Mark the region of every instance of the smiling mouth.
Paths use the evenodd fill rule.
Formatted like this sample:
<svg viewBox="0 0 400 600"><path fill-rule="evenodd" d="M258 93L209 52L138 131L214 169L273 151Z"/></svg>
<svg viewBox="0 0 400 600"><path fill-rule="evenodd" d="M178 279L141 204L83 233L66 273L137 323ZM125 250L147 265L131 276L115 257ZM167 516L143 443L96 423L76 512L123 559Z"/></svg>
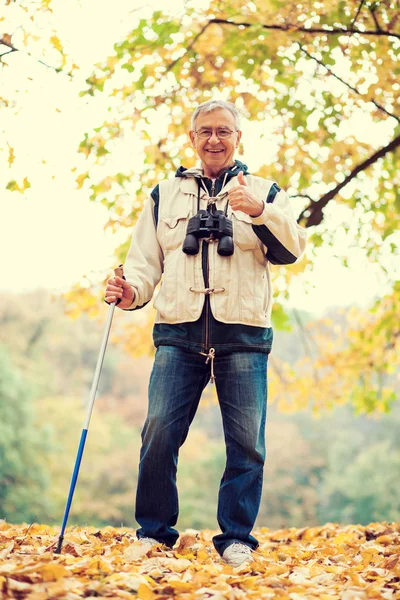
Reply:
<svg viewBox="0 0 400 600"><path fill-rule="evenodd" d="M205 151L213 154L215 154L220 153L225 151L222 149L220 150L207 150Z"/></svg>

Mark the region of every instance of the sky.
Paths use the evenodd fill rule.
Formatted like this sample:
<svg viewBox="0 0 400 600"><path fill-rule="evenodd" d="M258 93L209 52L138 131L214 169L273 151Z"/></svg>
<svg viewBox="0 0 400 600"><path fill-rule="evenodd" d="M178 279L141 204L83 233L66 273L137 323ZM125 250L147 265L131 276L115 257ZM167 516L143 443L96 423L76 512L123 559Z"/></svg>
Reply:
<svg viewBox="0 0 400 600"><path fill-rule="evenodd" d="M83 155L76 152L85 132L102 123L109 102L106 93L95 98L80 97L79 93L94 64L112 54L113 46L134 23L138 16L149 15L158 2L146 2L140 13L132 8L132 2L120 0L117 5L101 0L72 1L68 3L53 0L53 23L66 50L80 67L79 75L73 82L66 76L46 67L24 53L14 53L9 60L10 68L3 69L0 85L0 95L14 96L20 109L13 117L3 109L0 114L0 132L4 127L6 134L0 145L0 160L8 155L8 141L12 140L16 158L10 168L0 173L0 190L12 179L21 180L26 174L33 186L23 194L1 190L2 218L0 222L0 255L2 259L0 290L19 292L45 287L53 292L64 291L87 275L99 280L116 265L113 251L124 239L121 234L113 235L103 229L109 215L104 207L89 201L88 189L77 190L75 179L77 173L88 170ZM291 287L290 301L294 306L319 313L331 306L368 305L374 297L385 292L385 279L377 265L371 265L355 247L351 253L351 270L340 266L341 245L338 239L337 247L322 253L316 262L313 275L305 282L304 276L297 277ZM266 137L259 137L260 123L245 120L243 124L244 156L240 156L253 171L275 156L273 143L266 146L269 124L264 124ZM115 160L120 170L143 160L140 143L127 137L127 147L116 154ZM365 127L365 120L355 116L352 125L356 136L370 142L382 136L382 131ZM186 5L195 6L196 2L177 1L169 3L169 8L182 12ZM4 26L12 26L19 17L17 11ZM41 48L38 42L36 57L40 57Z"/></svg>

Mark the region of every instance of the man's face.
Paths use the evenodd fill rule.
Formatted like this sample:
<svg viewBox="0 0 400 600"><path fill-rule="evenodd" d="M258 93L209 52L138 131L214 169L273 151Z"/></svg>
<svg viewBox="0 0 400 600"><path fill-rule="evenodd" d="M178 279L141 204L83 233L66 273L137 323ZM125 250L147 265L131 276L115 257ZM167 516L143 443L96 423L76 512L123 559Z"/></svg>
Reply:
<svg viewBox="0 0 400 600"><path fill-rule="evenodd" d="M204 173L205 177L216 177L233 164L233 156L241 138L242 131L236 131L235 119L232 113L226 109L218 109L205 113L200 113L197 117L195 123L195 131L191 130L189 134L192 144L196 151L203 165ZM228 137L219 139L215 133L219 131L229 130L233 133ZM213 132L210 137L203 139L197 135L203 131Z"/></svg>

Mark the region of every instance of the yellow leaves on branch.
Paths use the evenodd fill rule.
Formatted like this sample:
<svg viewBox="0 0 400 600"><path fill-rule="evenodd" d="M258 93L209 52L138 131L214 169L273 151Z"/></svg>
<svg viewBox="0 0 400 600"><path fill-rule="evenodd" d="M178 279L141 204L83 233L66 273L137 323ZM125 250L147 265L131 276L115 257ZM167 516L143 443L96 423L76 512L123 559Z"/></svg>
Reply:
<svg viewBox="0 0 400 600"><path fill-rule="evenodd" d="M60 53L62 61L61 66L61 68L65 67L67 62L66 54L65 54L63 46L58 36L54 34L50 37L49 41L56 51Z"/></svg>
<svg viewBox="0 0 400 600"><path fill-rule="evenodd" d="M60 52L64 51L60 40L56 35L54 35L50 37L50 41L54 48Z"/></svg>
<svg viewBox="0 0 400 600"><path fill-rule="evenodd" d="M400 353L400 286L395 285L392 293L377 301L373 309L363 311L358 308L349 309L342 323L335 323L326 318L306 324L301 333L304 344L305 356L293 366L278 360L271 356L271 376L269 380L271 402L276 401L283 412L294 412L311 406L316 415L322 410L352 402L358 413L379 413L388 412L396 396L390 379L395 373Z"/></svg>
<svg viewBox="0 0 400 600"><path fill-rule="evenodd" d="M1 42L6 45L10 46L12 42L12 39L10 34L4 33L2 37Z"/></svg>
<svg viewBox="0 0 400 600"><path fill-rule="evenodd" d="M6 189L10 191L16 191L22 194L29 188L31 187L31 185L27 177L26 176L23 180L22 184L20 184L15 180L10 180L6 186Z"/></svg>
<svg viewBox="0 0 400 600"><path fill-rule="evenodd" d="M30 526L8 524L3 521L0 525L0 595L4 598L35 600L54 598L73 600L89 597L128 598L136 597L140 600L204 600L210 598L214 600L260 598L287 600L305 600L312 598L323 600L366 600L370 598L391 600L400 596L400 523L372 523L367 526L355 525L340 526L334 523L313 527L282 529L273 532L268 528L262 528L254 532L260 546L252 554L253 561L237 569L227 565L216 552L212 543L212 537L216 532L209 530L198 532L192 530L182 535L172 550L161 544L151 547L143 547L137 540L133 529L107 527L101 530L91 527L67 529L62 554L54 554L60 529L38 524Z"/></svg>
<svg viewBox="0 0 400 600"><path fill-rule="evenodd" d="M9 148L9 152L8 161L10 168L13 163L15 159L15 155L14 150L10 145Z"/></svg>
<svg viewBox="0 0 400 600"><path fill-rule="evenodd" d="M71 318L76 319L80 317L83 313L87 313L90 317L96 317L99 315L102 305L98 296L94 294L89 288L77 283L66 293L62 295L66 303L66 312Z"/></svg>
<svg viewBox="0 0 400 600"><path fill-rule="evenodd" d="M79 189L81 189L83 186L84 182L89 176L89 172L87 171L85 172L80 174L76 177L77 187Z"/></svg>

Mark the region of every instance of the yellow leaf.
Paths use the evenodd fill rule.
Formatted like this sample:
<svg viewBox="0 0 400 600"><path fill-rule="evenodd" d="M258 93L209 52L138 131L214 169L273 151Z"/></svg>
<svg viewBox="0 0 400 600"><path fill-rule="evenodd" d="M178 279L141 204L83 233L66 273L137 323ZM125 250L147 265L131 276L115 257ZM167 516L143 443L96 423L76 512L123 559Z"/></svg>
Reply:
<svg viewBox="0 0 400 600"><path fill-rule="evenodd" d="M81 189L83 185L83 183L88 176L88 170L87 172L80 174L76 179L76 181L78 185L78 189Z"/></svg>
<svg viewBox="0 0 400 600"><path fill-rule="evenodd" d="M71 577L71 572L61 565L56 563L57 564L48 564L41 567L36 571L42 576L43 581L56 581L64 577Z"/></svg>
<svg viewBox="0 0 400 600"><path fill-rule="evenodd" d="M137 595L140 600L152 600L156 598L156 596L148 586L144 584L140 584L140 585L137 591Z"/></svg>
<svg viewBox="0 0 400 600"><path fill-rule="evenodd" d="M111 575L107 576L105 580L107 583L111 582L115 582L120 581L124 579L124 574L122 573L112 573Z"/></svg>
<svg viewBox="0 0 400 600"><path fill-rule="evenodd" d="M204 550L199 550L197 554L197 561L201 564L208 560L210 558L208 552Z"/></svg>
<svg viewBox="0 0 400 600"><path fill-rule="evenodd" d="M342 533L332 538L332 543L335 545L353 545L354 543L354 536L350 534Z"/></svg>
<svg viewBox="0 0 400 600"><path fill-rule="evenodd" d="M11 166L15 159L14 149L11 147L9 147L9 153L8 162L10 166Z"/></svg>
<svg viewBox="0 0 400 600"><path fill-rule="evenodd" d="M189 582L186 582L179 580L168 579L168 585L174 588L174 590L183 592L192 590L193 588L193 584Z"/></svg>
<svg viewBox="0 0 400 600"><path fill-rule="evenodd" d="M393 542L392 538L388 535L383 535L376 538L376 541L379 543L386 544L390 544Z"/></svg>
<svg viewBox="0 0 400 600"><path fill-rule="evenodd" d="M53 45L55 49L61 52L62 52L62 46L60 41L58 37L54 35L50 39L50 41Z"/></svg>
<svg viewBox="0 0 400 600"><path fill-rule="evenodd" d="M194 554L190 552L186 552L183 554L179 554L181 553L176 552L176 557L179 558L184 558L190 560L194 559L196 558Z"/></svg>

